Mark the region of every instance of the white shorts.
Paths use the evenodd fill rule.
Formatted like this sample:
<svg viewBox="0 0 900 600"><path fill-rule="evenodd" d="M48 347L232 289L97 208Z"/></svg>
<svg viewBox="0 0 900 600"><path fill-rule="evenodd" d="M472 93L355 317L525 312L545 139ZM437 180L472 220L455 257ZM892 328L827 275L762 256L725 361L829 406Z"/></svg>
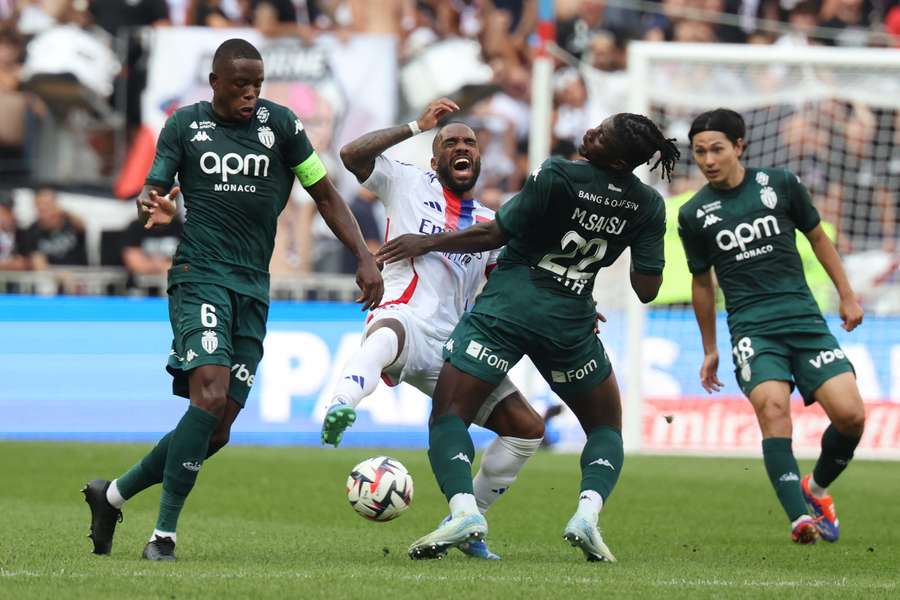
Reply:
<svg viewBox="0 0 900 600"><path fill-rule="evenodd" d="M388 385L395 386L402 382L408 383L430 397L433 395L439 374L444 364L443 353L444 338L431 335L435 328L416 316L414 312L408 305L398 304L377 309L372 312L366 323L366 333L378 322L384 319L395 319L401 323L405 331L405 345L400 350L398 358L382 372L382 378ZM494 409L504 398L518 391L509 378L505 377L488 397L479 410L473 423L483 427Z"/></svg>

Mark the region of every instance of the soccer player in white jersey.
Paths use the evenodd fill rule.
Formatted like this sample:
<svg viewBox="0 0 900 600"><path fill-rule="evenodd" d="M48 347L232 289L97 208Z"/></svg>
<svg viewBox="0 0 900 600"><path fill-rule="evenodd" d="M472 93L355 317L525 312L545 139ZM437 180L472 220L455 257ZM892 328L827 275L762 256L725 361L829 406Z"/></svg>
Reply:
<svg viewBox="0 0 900 600"><path fill-rule="evenodd" d="M355 406L375 390L380 377L392 386L404 381L431 397L443 363L442 348L464 312L471 306L491 268L496 264L496 252L434 253L384 266L385 295L383 303L371 311L367 319L365 338L359 350L349 359L334 390L334 401L325 416L321 442L338 446L345 429L356 420ZM341 148L342 162L366 188L376 194L387 209L387 240L406 233L432 233L465 229L477 222L493 220L493 212L474 199L472 191L480 172L480 152L474 132L466 125L455 121L440 128L433 139L430 172L383 157L382 152L400 142L437 126L438 120L460 108L447 98L431 102L416 121L366 134ZM499 434L485 451L474 484L474 495L480 512L484 512L516 478L527 459L538 450L544 433L543 419L528 404L507 377L495 389L473 422ZM480 540L459 547L469 556L498 559Z"/></svg>

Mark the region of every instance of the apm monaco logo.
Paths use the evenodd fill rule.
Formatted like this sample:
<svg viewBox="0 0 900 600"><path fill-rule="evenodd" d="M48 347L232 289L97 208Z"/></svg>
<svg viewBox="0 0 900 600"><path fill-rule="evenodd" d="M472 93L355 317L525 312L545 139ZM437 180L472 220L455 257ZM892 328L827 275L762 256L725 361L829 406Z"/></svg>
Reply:
<svg viewBox="0 0 900 600"><path fill-rule="evenodd" d="M218 345L218 340L216 332L213 330L206 330L201 337L201 344L204 350L209 354L213 353L217 349Z"/></svg>
<svg viewBox="0 0 900 600"><path fill-rule="evenodd" d="M270 114L268 110L265 106L262 106L257 110L256 117L259 123L264 124L268 121Z"/></svg>
<svg viewBox="0 0 900 600"><path fill-rule="evenodd" d="M275 141L275 137L274 133L271 128L264 126L259 128L258 129L258 137L260 142L268 148L270 148L274 145Z"/></svg>

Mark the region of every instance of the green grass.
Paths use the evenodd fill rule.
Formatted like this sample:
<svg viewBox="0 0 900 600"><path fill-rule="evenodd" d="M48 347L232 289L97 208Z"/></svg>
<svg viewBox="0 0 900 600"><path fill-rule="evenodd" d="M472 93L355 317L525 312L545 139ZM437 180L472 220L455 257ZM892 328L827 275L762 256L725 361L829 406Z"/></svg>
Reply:
<svg viewBox="0 0 900 600"><path fill-rule="evenodd" d="M78 490L88 478L117 475L141 456L147 446L0 442L0 598L286 598L382 598L402 595L414 598L507 598L634 597L641 598L800 597L883 598L900 596L900 539L897 464L858 461L834 488L844 529L841 542L800 548L789 541L788 524L766 479L760 459L728 459L629 457L615 493L601 517L605 539L619 560L618 564L588 563L561 539L562 530L576 503L579 477L577 456L540 453L525 469L522 478L489 513L491 547L505 558L501 563L474 562L454 550L444 561L414 562L405 555L408 544L434 527L447 510L422 452L390 451L414 473L416 492L412 508L395 522L373 524L355 515L344 497L344 482L351 466L377 450L230 447L207 464L181 518L177 564L150 564L138 558L155 521L158 488L148 490L127 505L110 557L96 557L89 553L88 510Z"/></svg>

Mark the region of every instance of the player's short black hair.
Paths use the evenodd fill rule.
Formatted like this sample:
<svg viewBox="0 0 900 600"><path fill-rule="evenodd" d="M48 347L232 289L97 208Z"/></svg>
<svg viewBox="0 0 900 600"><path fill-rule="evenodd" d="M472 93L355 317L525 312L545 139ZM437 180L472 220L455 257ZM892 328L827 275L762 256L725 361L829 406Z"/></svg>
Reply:
<svg viewBox="0 0 900 600"><path fill-rule="evenodd" d="M613 127L617 138L620 142L620 150L630 170L650 161L658 151L660 156L651 168L651 171L661 165L663 178L670 179L680 153L675 143L675 138L666 138L654 122L646 116L632 113L618 113L613 120Z"/></svg>
<svg viewBox="0 0 900 600"><path fill-rule="evenodd" d="M443 132L448 126L455 125L462 125L468 128L474 132L474 128L469 124L459 120L453 120L441 124L436 133L432 141L432 150L433 156L437 156L439 149L439 145L443 137Z"/></svg>
<svg viewBox="0 0 900 600"><path fill-rule="evenodd" d="M725 108L718 108L716 109L702 113L696 117L692 123L688 136L690 143L696 134L706 131L715 131L723 133L729 140L732 144L736 144L738 139L744 139L746 134L746 128L744 120L740 114L733 110Z"/></svg>
<svg viewBox="0 0 900 600"><path fill-rule="evenodd" d="M224 61L231 61L237 59L247 59L262 60L262 57L257 48L245 40L240 38L232 38L222 43L216 50L213 57L213 70Z"/></svg>

